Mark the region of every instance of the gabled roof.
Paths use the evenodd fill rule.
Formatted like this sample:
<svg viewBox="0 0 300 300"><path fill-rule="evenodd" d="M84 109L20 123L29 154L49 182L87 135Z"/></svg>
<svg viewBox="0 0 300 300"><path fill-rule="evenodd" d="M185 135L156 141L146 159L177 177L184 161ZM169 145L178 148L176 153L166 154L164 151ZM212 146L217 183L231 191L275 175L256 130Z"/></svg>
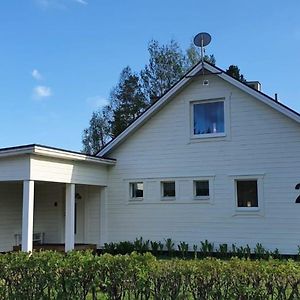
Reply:
<svg viewBox="0 0 300 300"><path fill-rule="evenodd" d="M229 75L223 70L213 65L206 62L202 63L200 62L186 74L176 83L161 97L146 110L136 119L122 132L98 152L97 156L104 156L115 148L145 123L149 119L164 106L177 94L196 76L201 72L203 68L210 74L217 76L262 102L297 122L300 123L300 114L283 104L277 101L273 98L253 88Z"/></svg>

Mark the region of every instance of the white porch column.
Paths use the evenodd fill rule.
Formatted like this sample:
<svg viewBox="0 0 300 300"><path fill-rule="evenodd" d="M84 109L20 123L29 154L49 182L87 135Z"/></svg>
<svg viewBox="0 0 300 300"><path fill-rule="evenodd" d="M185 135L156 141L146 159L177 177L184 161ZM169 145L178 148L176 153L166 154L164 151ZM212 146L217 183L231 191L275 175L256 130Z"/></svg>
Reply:
<svg viewBox="0 0 300 300"><path fill-rule="evenodd" d="M66 199L65 197L66 202L66 206L65 227L65 250L66 252L74 249L74 239L75 219L75 184L66 184Z"/></svg>
<svg viewBox="0 0 300 300"><path fill-rule="evenodd" d="M28 180L24 181L23 182L23 199L22 220L22 248L21 250L25 252L31 252L33 248L33 225L34 203L34 181Z"/></svg>

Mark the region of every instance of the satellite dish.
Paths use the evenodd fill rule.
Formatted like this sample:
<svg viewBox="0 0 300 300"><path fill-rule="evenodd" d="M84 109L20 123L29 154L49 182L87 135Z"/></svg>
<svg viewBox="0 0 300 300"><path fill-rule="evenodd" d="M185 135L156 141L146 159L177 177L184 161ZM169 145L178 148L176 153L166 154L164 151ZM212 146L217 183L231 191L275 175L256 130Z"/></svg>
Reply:
<svg viewBox="0 0 300 300"><path fill-rule="evenodd" d="M200 47L204 47L208 45L211 41L211 35L205 32L202 32L198 34L194 37L194 42L195 46Z"/></svg>
<svg viewBox="0 0 300 300"><path fill-rule="evenodd" d="M211 35L205 32L200 32L202 33L198 33L194 38L194 42L195 46L200 47L201 51L201 55L202 71L203 76L204 74L204 55L205 51L204 47L208 45L211 41Z"/></svg>

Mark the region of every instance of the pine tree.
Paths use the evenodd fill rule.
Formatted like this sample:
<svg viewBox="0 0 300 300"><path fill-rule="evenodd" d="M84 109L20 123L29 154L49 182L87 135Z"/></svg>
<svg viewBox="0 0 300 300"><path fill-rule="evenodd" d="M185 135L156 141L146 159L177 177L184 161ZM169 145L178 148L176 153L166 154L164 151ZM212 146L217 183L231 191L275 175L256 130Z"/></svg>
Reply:
<svg viewBox="0 0 300 300"><path fill-rule="evenodd" d="M112 137L114 137L121 133L125 128L145 110L148 104L144 95L141 88L140 80L137 74L134 74L129 66L128 66L122 70L119 81L118 85L112 90L110 97L110 105L112 113L112 120L111 129Z"/></svg>

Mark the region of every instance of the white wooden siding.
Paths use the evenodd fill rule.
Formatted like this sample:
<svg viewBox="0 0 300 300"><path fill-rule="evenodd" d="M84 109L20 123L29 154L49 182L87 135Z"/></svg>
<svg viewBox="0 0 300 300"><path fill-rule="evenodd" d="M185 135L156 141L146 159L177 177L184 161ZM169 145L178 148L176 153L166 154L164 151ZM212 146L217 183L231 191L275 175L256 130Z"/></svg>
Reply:
<svg viewBox="0 0 300 300"><path fill-rule="evenodd" d="M60 183L36 182L35 185L34 220L34 232L44 232L44 243L64 243L65 213L65 185ZM15 234L21 234L22 230L22 182L0 182L0 252L12 251L15 241ZM102 187L82 185L77 185L76 190L82 197L84 204L84 208L82 211L78 210L77 213L82 215L84 222L81 229L84 233L83 240L79 241L82 243L92 243L100 245L100 225L101 217L100 218L101 191Z"/></svg>
<svg viewBox="0 0 300 300"><path fill-rule="evenodd" d="M15 239L14 235L21 232L22 222L22 198L23 188L22 183L11 182L11 183L4 182L0 182L0 238L0 252L11 251L13 246L15 245Z"/></svg>
<svg viewBox="0 0 300 300"><path fill-rule="evenodd" d="M86 162L70 161L60 159L43 157L32 155L30 160L31 166L30 176L32 180L68 183L98 185L107 185L107 167Z"/></svg>
<svg viewBox="0 0 300 300"><path fill-rule="evenodd" d="M13 181L24 180L28 180L30 176L29 169L29 155L23 155L25 156L13 157L4 157L0 159L0 181Z"/></svg>
<svg viewBox="0 0 300 300"><path fill-rule="evenodd" d="M87 186L86 188L85 215L85 243L91 243L96 244L99 248L100 244L100 225L101 213L100 209L101 199L101 187L93 186Z"/></svg>
<svg viewBox="0 0 300 300"><path fill-rule="evenodd" d="M34 232L45 232L44 241L46 243L63 243L64 214L65 200L65 188L64 184L50 183L35 183L35 196L34 219Z"/></svg>
<svg viewBox="0 0 300 300"><path fill-rule="evenodd" d="M36 183L35 186L34 221L34 232L45 232L45 243L62 243L61 226L64 219L63 210L64 192L64 186L58 184L40 183ZM21 234L22 230L22 192L23 194L22 182L0 182L0 204L1 208L0 213L0 252L11 251L15 243L15 234ZM56 201L57 206L54 205Z"/></svg>
<svg viewBox="0 0 300 300"><path fill-rule="evenodd" d="M300 180L300 127L297 123L220 79L209 75L209 87L203 87L201 76L196 79L159 112L109 155L117 160L117 164L109 170L109 180L107 210L107 241L133 240L141 235L144 239L161 240L171 237L177 242L185 241L192 245L206 239L216 244L223 243L254 246L259 242L271 250L276 248L285 253L296 253L300 240L300 205L294 204L299 192L293 188ZM214 98L225 97L229 102L229 119L230 133L226 138L201 140L190 140L190 101ZM263 174L264 206L264 214L233 215L234 196L232 182L232 175L251 175L253 174ZM193 200L190 193L185 196L181 194L190 188L190 179L204 176L214 176L213 189L213 202L204 204ZM160 201L159 182L167 178L181 179L180 198L168 203ZM128 202L128 188L126 183L128 179L145 180L145 194L143 202L134 204Z"/></svg>

